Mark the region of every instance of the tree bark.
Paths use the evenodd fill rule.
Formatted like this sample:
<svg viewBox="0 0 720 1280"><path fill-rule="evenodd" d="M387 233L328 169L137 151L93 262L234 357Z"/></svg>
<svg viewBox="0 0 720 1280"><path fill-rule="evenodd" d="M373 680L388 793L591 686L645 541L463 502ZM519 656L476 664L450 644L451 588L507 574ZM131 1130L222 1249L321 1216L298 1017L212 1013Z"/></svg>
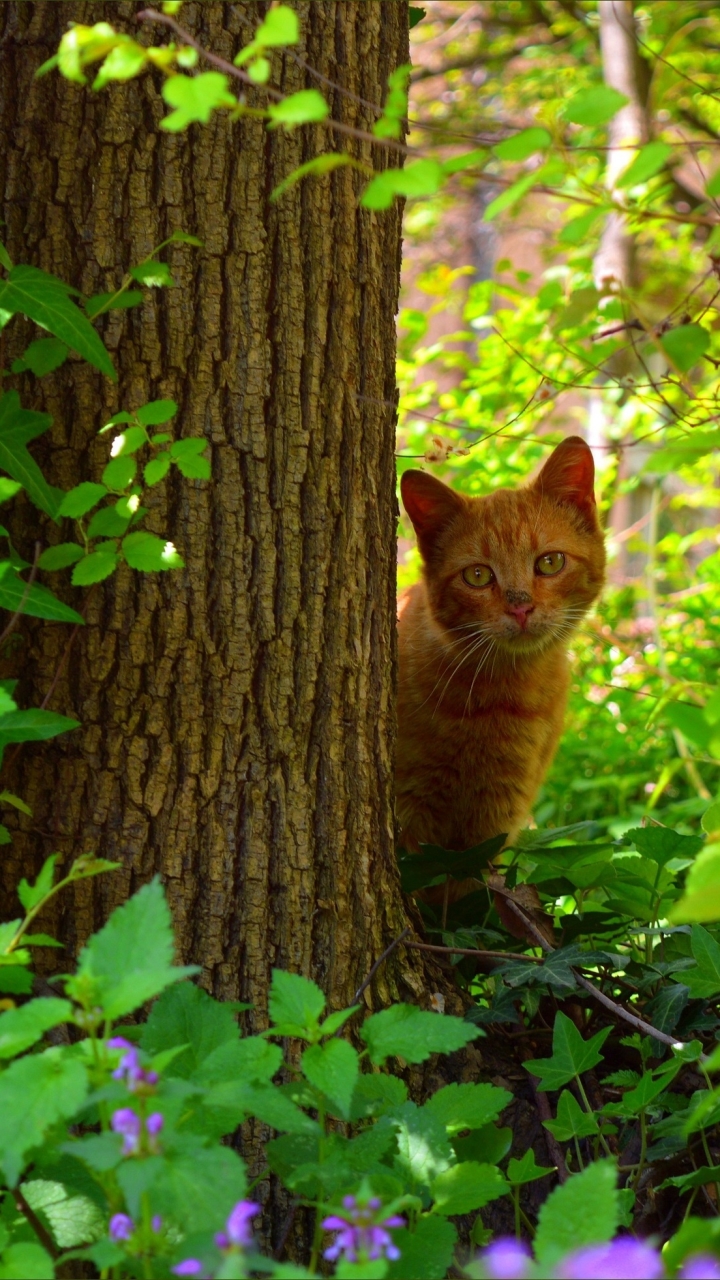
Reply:
<svg viewBox="0 0 720 1280"><path fill-rule="evenodd" d="M53 414L53 432L35 450L50 480L64 488L99 477L109 449L98 430L112 413L163 396L178 400L177 433L210 441L213 477L209 484L174 478L148 491L149 529L173 537L188 566L179 573L140 575L127 569L83 595L57 574L47 582L87 616L68 653L71 627L24 620L21 648L4 656L5 675L20 675L20 705L39 705L55 682L49 707L80 719L83 727L62 739L17 753L3 781L32 806L33 819L21 818L5 863L7 894L52 851L61 850L61 866L88 850L122 863L122 869L64 895L43 923L65 942L62 970L93 928L155 872L166 884L182 960L202 964L204 985L218 998L251 1000L250 1028L263 1027L271 967L284 967L317 979L333 1008L347 1003L374 960L406 923L394 859L392 803L395 655L394 327L400 266L400 209L375 214L356 205L363 178L349 168L298 184L275 204L269 193L294 167L336 143L317 125L285 135L249 118L233 124L220 115L177 136L158 130L165 109L157 73L95 93L54 73L34 81L35 68L54 52L69 19L137 32L132 3L9 3L0 7L3 234L13 260L35 263L89 294L117 288L124 273L178 227L202 238L203 250L173 245L167 253L178 288L152 292L138 310L112 312L99 326L119 370L118 387L75 358L40 382L24 374L19 384L23 402ZM407 7L400 4L298 0L302 59L345 90L328 90L333 117L368 130L376 117L359 101L383 102L388 74L407 59ZM187 3L181 18L206 48L231 59L265 13L265 4ZM376 999L403 998L421 989L422 961L403 952L376 977ZM288 93L316 83L291 56L276 55L273 79ZM34 545L39 513L18 503L12 531L22 553ZM349 144L363 162L384 168L389 153L366 142ZM17 355L23 333L10 326L7 356ZM161 44L157 28L140 38Z"/></svg>

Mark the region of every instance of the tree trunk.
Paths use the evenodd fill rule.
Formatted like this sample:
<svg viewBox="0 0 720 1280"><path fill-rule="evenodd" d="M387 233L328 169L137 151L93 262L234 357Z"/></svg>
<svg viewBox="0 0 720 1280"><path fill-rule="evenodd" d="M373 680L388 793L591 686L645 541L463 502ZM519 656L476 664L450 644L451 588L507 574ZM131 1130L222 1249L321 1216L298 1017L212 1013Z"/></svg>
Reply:
<svg viewBox="0 0 720 1280"><path fill-rule="evenodd" d="M20 818L6 865L7 894L52 851L61 850L61 866L87 850L122 863L122 870L67 892L43 923L67 944L60 968L113 908L156 872L166 884L182 959L203 965L203 983L218 997L254 1001L251 1027L265 1026L266 992L273 965L310 975L322 985L333 1008L347 1003L377 956L406 923L393 854L392 788L395 656L394 328L400 263L400 210L372 213L356 205L363 178L349 168L298 184L275 204L268 194L292 169L338 141L321 127L268 133L261 121L221 117L177 135L163 133L159 73L94 93L53 73L34 81L35 68L54 52L69 19L137 32L133 3L10 3L0 6L3 235L12 258L42 266L88 294L117 288L126 270L178 227L203 239L203 250L173 245L167 253L178 288L152 292L138 310L112 312L99 326L120 373L118 387L75 358L38 384L28 373L18 383L24 403L50 412L55 420L43 454L48 479L64 488L98 477L108 457L107 438L96 434L111 413L162 396L178 400L177 433L208 438L213 458L210 484L175 478L149 490L147 527L174 539L188 566L179 573L140 575L127 569L83 595L58 574L48 582L87 616L69 648L71 627L23 621L22 647L5 657L5 675L20 675L19 705L39 705L52 686L50 708L77 717L83 726L63 739L16 753L3 781L32 806L33 819ZM383 102L388 74L408 58L406 5L299 1L302 59L346 91L328 90L334 118L368 130L375 117L360 101ZM265 12L265 4L187 4L181 17L206 48L231 59ZM421 990L418 952L377 975L382 1000ZM316 83L294 58L277 55L274 79L287 93ZM26 555L38 534L35 509L17 505L12 533ZM388 152L362 141L349 146L367 164L386 165ZM7 355L17 355L23 334L10 326ZM164 42L157 28L142 39Z"/></svg>

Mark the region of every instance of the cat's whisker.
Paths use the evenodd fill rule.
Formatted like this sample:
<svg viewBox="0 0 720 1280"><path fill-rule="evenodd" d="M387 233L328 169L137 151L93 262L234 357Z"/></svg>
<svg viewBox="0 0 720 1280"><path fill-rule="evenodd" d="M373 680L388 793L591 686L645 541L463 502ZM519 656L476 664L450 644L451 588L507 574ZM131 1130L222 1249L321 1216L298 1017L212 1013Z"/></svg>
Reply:
<svg viewBox="0 0 720 1280"><path fill-rule="evenodd" d="M423 703L422 708L432 698L437 688L453 661L458 658L444 687L439 701L435 709L437 711L450 681L455 673L466 660L471 656L473 652L485 642L486 638L474 636L464 639L464 647L460 655L452 654L448 662L442 668L430 693Z"/></svg>
<svg viewBox="0 0 720 1280"><path fill-rule="evenodd" d="M482 637L461 659L455 666L451 672L443 688L433 713L433 718L437 713L451 681L454 676L466 660L468 660L473 654L492 642L491 637ZM438 680L433 690L433 694L437 686Z"/></svg>
<svg viewBox="0 0 720 1280"><path fill-rule="evenodd" d="M463 713L463 720L465 715L469 710L474 686L478 676L490 655L493 650L492 644L485 654L483 654L478 663L476 669L470 688Z"/></svg>

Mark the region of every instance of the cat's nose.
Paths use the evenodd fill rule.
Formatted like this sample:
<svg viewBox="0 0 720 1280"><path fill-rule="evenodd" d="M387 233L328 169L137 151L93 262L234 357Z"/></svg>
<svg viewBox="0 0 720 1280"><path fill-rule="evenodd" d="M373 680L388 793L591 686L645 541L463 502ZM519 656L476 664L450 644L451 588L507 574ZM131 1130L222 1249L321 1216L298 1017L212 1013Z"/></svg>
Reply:
<svg viewBox="0 0 720 1280"><path fill-rule="evenodd" d="M515 617L522 629L526 629L528 616L535 607L531 604L522 604L520 605L508 605L506 611L509 614Z"/></svg>

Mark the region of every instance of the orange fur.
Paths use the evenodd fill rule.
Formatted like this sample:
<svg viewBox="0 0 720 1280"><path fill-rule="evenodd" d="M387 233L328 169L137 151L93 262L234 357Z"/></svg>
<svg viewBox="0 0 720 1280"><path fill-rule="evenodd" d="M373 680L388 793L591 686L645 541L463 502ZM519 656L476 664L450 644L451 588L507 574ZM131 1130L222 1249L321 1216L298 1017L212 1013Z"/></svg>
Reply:
<svg viewBox="0 0 720 1280"><path fill-rule="evenodd" d="M594 501L592 453L581 438L571 437L556 448L536 479L521 490L500 490L481 498L465 498L424 472L408 471L402 478L403 500L415 527L424 564L422 580L402 595L399 611L399 735L396 778L397 807L404 847L415 851L422 841L461 851L504 831L513 839L525 821L560 740L569 684L568 639L602 588L605 559L604 543ZM562 552L566 563L554 576L541 576L534 566L547 552ZM486 586L469 585L461 575L477 566L489 566L495 578Z"/></svg>

